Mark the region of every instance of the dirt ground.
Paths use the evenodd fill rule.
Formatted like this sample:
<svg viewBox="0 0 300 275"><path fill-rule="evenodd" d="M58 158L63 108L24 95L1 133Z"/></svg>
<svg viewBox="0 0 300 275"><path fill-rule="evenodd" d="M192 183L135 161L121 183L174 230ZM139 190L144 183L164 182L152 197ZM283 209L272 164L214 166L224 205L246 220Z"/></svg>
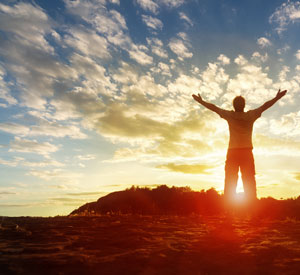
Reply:
<svg viewBox="0 0 300 275"><path fill-rule="evenodd" d="M5 217L0 217L0 274L300 274L300 221L291 219L279 220L270 220L217 216L206 217L196 216L188 216L184 217L172 216L105 215L103 216L83 216L46 218L20 217L13 218Z"/></svg>

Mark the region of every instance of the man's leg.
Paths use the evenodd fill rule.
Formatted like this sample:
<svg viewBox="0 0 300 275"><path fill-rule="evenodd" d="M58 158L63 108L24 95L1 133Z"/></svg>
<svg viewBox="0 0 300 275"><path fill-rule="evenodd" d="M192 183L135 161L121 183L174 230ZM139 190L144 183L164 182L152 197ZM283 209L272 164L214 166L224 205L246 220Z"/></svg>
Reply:
<svg viewBox="0 0 300 275"><path fill-rule="evenodd" d="M235 150L231 150L229 149L227 153L227 157L225 165L225 177L224 196L226 201L231 203L236 194L237 181L238 179L239 161L237 152Z"/></svg>
<svg viewBox="0 0 300 275"><path fill-rule="evenodd" d="M248 149L250 150L245 151L243 155L240 168L241 170L242 177L244 190L245 196L248 200L252 200L251 201L256 199L256 190L255 169L254 159L253 155L252 150Z"/></svg>

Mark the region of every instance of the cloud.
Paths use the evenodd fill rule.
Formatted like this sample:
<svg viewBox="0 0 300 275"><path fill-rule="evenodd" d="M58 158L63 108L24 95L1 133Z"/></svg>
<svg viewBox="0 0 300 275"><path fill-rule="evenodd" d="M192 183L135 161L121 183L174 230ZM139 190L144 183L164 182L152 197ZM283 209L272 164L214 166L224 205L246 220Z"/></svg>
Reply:
<svg viewBox="0 0 300 275"><path fill-rule="evenodd" d="M147 27L151 28L155 30L161 30L163 27L163 25L162 21L158 19L151 16L146 15L142 15L142 19L143 21L147 26Z"/></svg>
<svg viewBox="0 0 300 275"><path fill-rule="evenodd" d="M6 207L10 208L10 207L14 208L18 207L22 208L26 207L41 206L41 204L37 203L29 203L25 204L0 204L1 209L2 207Z"/></svg>
<svg viewBox="0 0 300 275"><path fill-rule="evenodd" d="M50 122L46 120L41 120L41 122L37 125L31 126L31 129L29 133L30 136L50 136L59 138L68 136L69 137L73 139L83 139L87 138L87 135L81 132L80 128L74 125L62 125L55 122Z"/></svg>
<svg viewBox="0 0 300 275"><path fill-rule="evenodd" d="M122 63L118 70L112 77L114 80L120 83L125 84L130 84L137 83L138 81L139 75L137 69L129 65L128 63L122 62Z"/></svg>
<svg viewBox="0 0 300 275"><path fill-rule="evenodd" d="M259 62L263 62L263 63L267 61L268 59L268 54L266 53L263 55L258 52L254 52L252 55L252 59Z"/></svg>
<svg viewBox="0 0 300 275"><path fill-rule="evenodd" d="M0 191L0 195L13 195L17 194L17 193L5 191Z"/></svg>
<svg viewBox="0 0 300 275"><path fill-rule="evenodd" d="M282 47L283 48L277 49L277 54L281 55L282 54L286 52L290 49L290 46L286 44Z"/></svg>
<svg viewBox="0 0 300 275"><path fill-rule="evenodd" d="M300 60L300 50L298 50L295 55L298 60Z"/></svg>
<svg viewBox="0 0 300 275"><path fill-rule="evenodd" d="M128 104L133 112L136 106L140 110L149 111L151 107L152 112L157 113L159 108L159 104L164 101L157 100L160 99L168 93L167 88L161 84L157 84L154 77L148 72L140 75L137 71L128 65L129 64L124 63L122 68L120 68L118 73L113 78L123 84L122 88L120 89L122 98L119 100L125 101L127 106ZM149 100L149 97L152 97L152 100ZM163 64L164 69L166 69Z"/></svg>
<svg viewBox="0 0 300 275"><path fill-rule="evenodd" d="M127 27L125 19L118 11L114 10L107 10L104 2L99 1L91 2L86 0L80 1L76 1L64 0L67 10L71 13L78 16L82 19L91 24L95 30L105 36L107 40L111 43L120 47L126 49L130 48L131 41L129 37L126 33Z"/></svg>
<svg viewBox="0 0 300 275"><path fill-rule="evenodd" d="M275 10L275 11L269 18L269 23L272 24L274 23L277 27L275 29L279 35L280 34L286 30L288 25L300 22L300 2L298 1L293 2L287 1L289 2L284 3L279 7Z"/></svg>
<svg viewBox="0 0 300 275"><path fill-rule="evenodd" d="M152 72L156 74L163 75L171 77L172 75L170 70L170 66L165 63L161 62L160 62L156 65L158 66L155 66L150 69L151 71Z"/></svg>
<svg viewBox="0 0 300 275"><path fill-rule="evenodd" d="M279 119L271 119L270 122L270 132L277 135L291 138L295 138L299 136L300 136L300 112L293 112L284 115Z"/></svg>
<svg viewBox="0 0 300 275"><path fill-rule="evenodd" d="M92 160L96 159L96 155L91 154L88 154L84 155L79 155L75 157L79 159L79 160L86 161Z"/></svg>
<svg viewBox="0 0 300 275"><path fill-rule="evenodd" d="M34 125L26 126L22 124L12 123L0 123L0 130L16 135L25 136L50 136L59 138L68 136L74 139L83 139L87 137L84 133L81 132L80 128L74 125L62 125L55 122L50 122L46 120L40 120L40 124Z"/></svg>
<svg viewBox="0 0 300 275"><path fill-rule="evenodd" d="M75 205L80 204L82 204L86 202L86 200L85 199L71 198L61 197L57 197L59 198L52 198L48 199L51 201L62 202L62 203L67 202L75 203Z"/></svg>
<svg viewBox="0 0 300 275"><path fill-rule="evenodd" d="M167 163L169 164L165 164L156 166L156 168L166 169L171 171L174 172L178 172L188 174L209 174L208 170L214 167L212 167L212 166L200 164L183 164Z"/></svg>
<svg viewBox="0 0 300 275"><path fill-rule="evenodd" d="M217 59L224 65L226 65L230 64L230 59L226 56L224 54L220 54L222 55L219 55Z"/></svg>
<svg viewBox="0 0 300 275"><path fill-rule="evenodd" d="M104 116L99 119L98 130L100 133L114 142L125 142L133 145L135 148L123 148L116 151L115 156L115 160L125 159L146 158L151 156L152 161L158 157L184 157L193 156L197 155L201 152L209 150L209 146L203 139L203 132L209 139L210 133L214 132L214 127L204 125L204 115L201 120L196 113L187 113L189 109L183 108L183 114L178 107L186 100L183 98L168 104L160 110L160 106L153 107L153 113L149 108L149 113L145 112L145 107L141 109L144 113L135 108L138 113L132 113L132 107L130 112L126 112L127 108L116 104L110 106L110 110L106 112ZM174 120L174 110L178 110L176 121ZM172 110L170 111L168 106L172 106Z"/></svg>
<svg viewBox="0 0 300 275"><path fill-rule="evenodd" d="M0 4L0 29L9 33L13 33L16 35L15 39L21 44L36 48L48 52L53 52L53 48L49 44L45 38L45 34L51 31L47 14L39 7L35 5L28 3L21 2L11 6L7 6L3 4Z"/></svg>
<svg viewBox="0 0 300 275"><path fill-rule="evenodd" d="M167 124L154 120L146 116L140 114L130 115L126 115L126 106L125 108L118 104L113 104L107 110L103 116L99 120L100 132L105 135L116 135L122 137L155 137L161 133L166 131Z"/></svg>
<svg viewBox="0 0 300 275"><path fill-rule="evenodd" d="M95 25L98 31L105 34L112 35L115 33L119 32L121 30L126 30L127 28L126 22L125 19L118 11L114 10L106 11L106 9L104 13L97 14L95 19L92 19L92 22L96 24Z"/></svg>
<svg viewBox="0 0 300 275"><path fill-rule="evenodd" d="M24 136L28 135L29 131L29 127L26 126L21 124L6 122L8 123L0 123L0 130L6 132L16 135L19 135Z"/></svg>
<svg viewBox="0 0 300 275"><path fill-rule="evenodd" d="M47 167L51 166L56 167L61 167L65 166L65 164L61 162L55 160L49 159L45 160L39 161L22 161L18 164L20 165L28 167Z"/></svg>
<svg viewBox="0 0 300 275"><path fill-rule="evenodd" d="M200 78L196 83L198 82L199 84L199 88L193 91L197 91L199 92L210 100L214 100L218 98L224 91L225 86L227 83L229 79L229 75L225 73L224 69L219 62L215 62L217 63L209 63L203 72L199 74ZM223 58L226 62L227 60Z"/></svg>
<svg viewBox="0 0 300 275"><path fill-rule="evenodd" d="M182 60L186 58L191 58L193 55L188 49L183 40L175 38L173 38L169 43L169 48L177 55L180 60Z"/></svg>
<svg viewBox="0 0 300 275"><path fill-rule="evenodd" d="M13 87L19 92L15 94L24 106L42 109L45 107L46 101L44 97L49 97L53 95L53 89L54 79L58 77L62 78L73 79L76 74L71 68L58 61L54 54L54 49L49 43L45 36L53 32L51 23L46 13L40 8L35 5L20 2L11 7L0 4L0 29L6 33L6 38L0 46L0 51L3 59L6 63L6 68L7 74L14 77L15 83ZM7 90L0 92L5 95L6 100L11 104L15 104L16 100L9 96ZM0 74L3 76L3 72Z"/></svg>
<svg viewBox="0 0 300 275"><path fill-rule="evenodd" d="M294 178L299 181L300 181L300 173L298 172L299 173L294 173Z"/></svg>
<svg viewBox="0 0 300 275"><path fill-rule="evenodd" d="M280 154L282 156L299 156L300 154L300 142L296 140L293 138L288 138L284 136L276 137L271 137L264 133L262 134L256 134L254 139L255 145L256 150L257 148L257 152L262 152L263 154L272 155L276 155Z"/></svg>
<svg viewBox="0 0 300 275"><path fill-rule="evenodd" d="M278 77L280 82L284 82L287 78L287 75L289 71L290 73L290 68L287 66L282 66L282 68L279 73Z"/></svg>
<svg viewBox="0 0 300 275"><path fill-rule="evenodd" d="M105 106L102 100L98 96L94 94L94 89L90 92L85 92L84 87L79 89L68 93L62 93L55 98L51 100L51 107L55 108L55 112L52 117L59 120L78 119L82 119L81 123L83 127L90 129L91 127L91 123L97 119L101 114L104 110Z"/></svg>
<svg viewBox="0 0 300 275"><path fill-rule="evenodd" d="M157 38L147 38L147 42L151 47L151 51L156 55L162 58L168 58L168 54L166 50L163 47L163 42Z"/></svg>
<svg viewBox="0 0 300 275"><path fill-rule="evenodd" d="M98 35L95 31L86 29L70 29L69 32L70 34L65 36L64 38L64 42L70 46L76 49L85 55L92 56L99 58L106 58L110 57L110 54L108 50L108 44L107 40L103 37Z"/></svg>
<svg viewBox="0 0 300 275"><path fill-rule="evenodd" d="M14 167L20 166L29 167L46 167L50 166L57 167L63 167L64 165L64 164L60 162L49 158L49 159L37 161L28 161L21 157L14 157L14 159L12 160L5 160L0 158L0 164L2 165Z"/></svg>
<svg viewBox="0 0 300 275"><path fill-rule="evenodd" d="M15 137L13 141L10 142L10 149L9 151L15 152L30 153L34 153L44 155L46 156L51 153L56 152L59 148L59 147L55 145L48 142L44 142L40 143L36 140L20 139L22 138L16 137Z"/></svg>
<svg viewBox="0 0 300 275"><path fill-rule="evenodd" d="M75 196L95 196L99 195L98 196L107 193L105 192L97 191L99 192L88 192L72 193L67 193L64 195Z"/></svg>
<svg viewBox="0 0 300 275"><path fill-rule="evenodd" d="M191 26L193 26L194 25L191 19L183 12L179 12L180 19L181 19L187 23Z"/></svg>
<svg viewBox="0 0 300 275"><path fill-rule="evenodd" d="M140 6L140 7L146 11L149 11L155 13L153 14L157 14L159 11L160 7L162 7L164 6L168 8L176 8L182 5L185 1L183 0L136 0L136 1Z"/></svg>
<svg viewBox="0 0 300 275"><path fill-rule="evenodd" d="M195 77L183 74L182 73L175 81L171 82L168 86L169 91L173 94L180 94L180 95L184 100L183 96L190 99L191 98L191 94L195 91L199 91L202 85L202 81L199 77Z"/></svg>
<svg viewBox="0 0 300 275"><path fill-rule="evenodd" d="M143 65L148 65L152 63L153 62L153 58L149 55L148 55L144 52L148 50L147 49L145 46L141 45L133 45L131 50L129 50L129 53L130 57L140 64Z"/></svg>
<svg viewBox="0 0 300 275"><path fill-rule="evenodd" d="M159 8L158 4L151 0L137 0L137 2L144 10L154 12L152 13L157 14L159 9Z"/></svg>
<svg viewBox="0 0 300 275"><path fill-rule="evenodd" d="M226 99L229 103L235 97L233 96L242 95L247 98L247 102L251 104L258 104L262 103L273 96L274 92L274 85L273 81L263 69L261 66L255 65L249 62L244 56L240 55L235 59L235 63L238 64L239 71L236 75L228 80L227 90L228 92L224 95L224 99Z"/></svg>
<svg viewBox="0 0 300 275"><path fill-rule="evenodd" d="M86 83L90 81L97 83L103 87L97 87L100 88L102 91L107 87L111 88L113 91L114 87L111 83L109 76L107 76L106 70L102 65L97 63L96 61L89 57L74 53L70 58L70 59L72 66L80 76L84 76L84 80L82 80L82 83ZM99 93L95 93L93 94L97 94ZM87 86L89 85L84 85Z"/></svg>
<svg viewBox="0 0 300 275"><path fill-rule="evenodd" d="M0 65L0 98L6 101L9 105L13 105L17 104L17 100L12 96L11 95L9 91L9 88L6 83L4 79L6 72L4 68Z"/></svg>
<svg viewBox="0 0 300 275"><path fill-rule="evenodd" d="M158 2L170 8L176 8L182 5L185 1L186 0L158 0Z"/></svg>
<svg viewBox="0 0 300 275"><path fill-rule="evenodd" d="M265 37L259 37L261 38L257 39L257 43L261 48L265 48L272 45L272 44L269 39L268 39Z"/></svg>
<svg viewBox="0 0 300 275"><path fill-rule="evenodd" d="M82 174L78 173L71 172L60 169L54 169L50 170L32 170L30 171L25 175L32 176L48 181L56 181L60 183L67 184L77 184L79 179L83 176Z"/></svg>
<svg viewBox="0 0 300 275"><path fill-rule="evenodd" d="M234 62L239 65L242 66L242 65L246 65L248 61L246 59L243 55L240 55L234 59Z"/></svg>
<svg viewBox="0 0 300 275"><path fill-rule="evenodd" d="M118 0L108 0L112 3L115 4L120 5L120 1Z"/></svg>
<svg viewBox="0 0 300 275"><path fill-rule="evenodd" d="M18 161L17 159L13 160L5 160L1 158L0 159L0 164L5 166L16 167L18 165Z"/></svg>
<svg viewBox="0 0 300 275"><path fill-rule="evenodd" d="M188 42L188 38L187 33L183 32L180 32L176 35L179 37L183 40L183 41Z"/></svg>

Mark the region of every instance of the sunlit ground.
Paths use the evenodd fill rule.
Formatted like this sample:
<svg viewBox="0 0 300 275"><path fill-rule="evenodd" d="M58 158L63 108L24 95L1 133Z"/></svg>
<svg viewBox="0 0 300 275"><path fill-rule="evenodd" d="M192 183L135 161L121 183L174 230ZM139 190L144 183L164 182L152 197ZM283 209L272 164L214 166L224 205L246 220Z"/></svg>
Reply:
<svg viewBox="0 0 300 275"><path fill-rule="evenodd" d="M85 217L27 218L8 218L3 221L0 233L0 266L1 274L141 274L298 274L300 266L299 254L300 248L299 236L300 224L298 220L289 219L278 221L267 219L252 220L244 219L229 219L219 216L213 217L188 216L174 216L104 215L103 216Z"/></svg>

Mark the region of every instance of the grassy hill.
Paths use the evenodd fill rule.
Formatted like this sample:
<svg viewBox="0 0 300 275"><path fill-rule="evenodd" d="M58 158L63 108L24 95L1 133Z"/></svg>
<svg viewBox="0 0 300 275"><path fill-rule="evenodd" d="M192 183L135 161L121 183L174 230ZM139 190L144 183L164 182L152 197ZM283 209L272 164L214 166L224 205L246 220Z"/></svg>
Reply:
<svg viewBox="0 0 300 275"><path fill-rule="evenodd" d="M206 191L194 191L187 187L169 187L164 184L153 189L136 187L132 187L123 191L114 192L100 198L95 202L87 203L72 212L70 215L74 215L113 214L138 214L151 215L155 214L178 215L188 215L192 214L209 215L216 215L228 213L228 209L224 205L223 195L221 195L213 188ZM240 200L236 201L230 209L230 213L241 214L250 214L262 217L279 218L291 217L292 218L300 219L300 196L294 199L278 200L270 197L266 198L262 198L249 205Z"/></svg>

